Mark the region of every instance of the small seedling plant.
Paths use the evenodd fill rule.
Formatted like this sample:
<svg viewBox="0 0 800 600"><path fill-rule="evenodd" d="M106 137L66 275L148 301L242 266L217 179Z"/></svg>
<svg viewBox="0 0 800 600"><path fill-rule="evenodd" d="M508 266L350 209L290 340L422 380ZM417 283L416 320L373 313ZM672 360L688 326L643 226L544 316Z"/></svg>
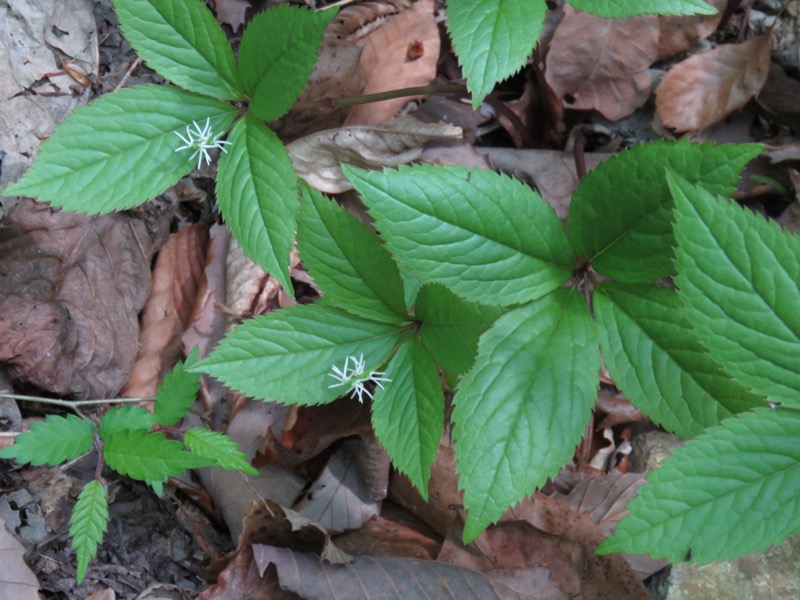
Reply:
<svg viewBox="0 0 800 600"><path fill-rule="evenodd" d="M424 495L444 423L444 388L455 390L451 423L467 518L463 539L470 541L559 470L571 457L594 407L601 359L630 400L665 429L687 437L703 433L653 475L615 534L600 550L640 552L705 562L766 547L799 528L797 504L798 366L798 306L799 254L796 239L721 199L730 196L742 168L761 148L661 142L635 148L601 165L580 182L566 226L530 187L500 174L460 168L417 166L375 173L345 166L345 172L370 210L382 239L329 199L297 179L285 147L266 123L285 115L307 83L325 27L336 13L279 6L256 16L244 31L237 58L211 13L200 0L113 0L123 32L147 64L173 83L123 89L77 110L45 142L32 168L3 194L33 196L65 209L94 214L126 209L153 198L217 153L217 198L221 214L240 245L291 293L287 259L295 234L301 257L324 294L316 304L285 309L241 324L205 361L178 368L179 378L204 372L253 397L303 406L330 402L345 394L371 405L374 430L397 466ZM3 454L17 460L51 464L77 457L97 440L108 466L159 487L169 475L204 463L249 470L229 441L212 432L184 432L185 449L163 433L180 418L160 391L154 415L130 406L111 410L97 426L76 417L50 417ZM450 0L446 22L476 107L495 85L524 66L546 18L545 0ZM108 501L99 479L87 485L72 517L81 578L105 527ZM710 14L715 10L701 0L572 0L573 7L609 18L651 14ZM124 457L131 445L152 450L154 466L144 467ZM75 441L71 447L48 452L41 441L56 436ZM753 266L763 260L779 266L767 276ZM657 283L677 274L678 290Z"/></svg>
<svg viewBox="0 0 800 600"><path fill-rule="evenodd" d="M80 459L94 449L99 457L96 470L96 478L85 485L72 512L69 534L72 547L77 553L77 578L79 583L84 579L89 562L95 557L109 521L107 484L102 475L104 464L117 473L148 483L160 497L167 478L181 476L186 469L212 466L258 475L234 441L224 434L201 427L182 429L175 427L184 417L194 401L200 385L200 375L185 370L199 360L199 352L195 349L184 363L180 363L167 375L158 389L152 413L143 407L126 404L109 409L97 422L72 414L65 416L48 415L44 422L34 422L28 432L17 435L14 444L0 451L0 457L34 465L56 465ZM167 436L180 437L181 442Z"/></svg>

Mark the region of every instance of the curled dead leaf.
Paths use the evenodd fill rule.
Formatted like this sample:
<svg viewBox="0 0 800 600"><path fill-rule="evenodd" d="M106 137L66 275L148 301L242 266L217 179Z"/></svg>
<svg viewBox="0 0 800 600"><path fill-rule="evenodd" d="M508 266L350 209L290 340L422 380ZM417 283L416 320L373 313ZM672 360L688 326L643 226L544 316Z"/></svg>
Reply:
<svg viewBox="0 0 800 600"><path fill-rule="evenodd" d="M703 130L721 121L731 113L742 108L762 90L769 73L771 46L771 36L762 35L738 44L724 44L705 52L696 54L673 66L662 80L656 92L656 105L657 113L664 125L679 132Z"/></svg>
<svg viewBox="0 0 800 600"><path fill-rule="evenodd" d="M624 118L643 105L650 95L652 78L647 68L656 60L659 35L658 17L648 16L626 19L604 19L577 11L566 5L564 18L555 31L547 57L545 75L548 85L561 100L565 108L583 110L595 110L612 121Z"/></svg>

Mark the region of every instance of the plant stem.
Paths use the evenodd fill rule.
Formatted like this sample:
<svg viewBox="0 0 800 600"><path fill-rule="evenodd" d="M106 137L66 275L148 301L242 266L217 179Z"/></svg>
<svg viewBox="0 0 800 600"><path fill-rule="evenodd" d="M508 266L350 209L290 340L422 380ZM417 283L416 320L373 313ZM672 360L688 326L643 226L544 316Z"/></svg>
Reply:
<svg viewBox="0 0 800 600"><path fill-rule="evenodd" d="M136 403L146 401L154 401L156 397L121 398L90 400L62 400L44 397L0 393L0 399L10 399L31 402L36 402L61 406L67 408L76 408L82 406L86 406L115 403Z"/></svg>
<svg viewBox="0 0 800 600"><path fill-rule="evenodd" d="M459 84L436 84L432 85L399 89L373 94L335 99L336 98L296 102L293 109L333 108L378 102L386 100L411 96L442 94L467 94L466 86Z"/></svg>

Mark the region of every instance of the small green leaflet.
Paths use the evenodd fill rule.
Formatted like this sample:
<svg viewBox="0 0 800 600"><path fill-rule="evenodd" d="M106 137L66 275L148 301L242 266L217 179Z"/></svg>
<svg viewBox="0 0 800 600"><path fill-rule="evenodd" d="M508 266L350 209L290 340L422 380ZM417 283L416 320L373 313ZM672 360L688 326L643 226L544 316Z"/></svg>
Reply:
<svg viewBox="0 0 800 600"><path fill-rule="evenodd" d="M598 546L598 553L605 554L621 551L631 554L648 552L654 557L667 557L670 562L684 561L690 554L692 562L705 563L724 560L744 554L762 551L800 529L800 416L797 410L762 408L730 418L688 443L648 476L648 483L638 489L638 496L628 504L629 514L618 524L615 534Z"/></svg>
<svg viewBox="0 0 800 600"><path fill-rule="evenodd" d="M395 263L376 235L359 222L343 208L303 182L303 194L297 234L298 250L306 268L329 302L354 314L381 322L400 323L408 321L403 295L403 284Z"/></svg>
<svg viewBox="0 0 800 600"><path fill-rule="evenodd" d="M191 428L184 435L184 443L195 455L211 459L216 466L228 470L238 470L254 475L258 475L258 471L250 465L246 455L239 450L239 445L228 436L221 433L203 428Z"/></svg>
<svg viewBox="0 0 800 600"><path fill-rule="evenodd" d="M176 424L185 416L195 399L200 387L200 373L186 371L199 362L199 348L195 347L185 361L177 363L171 372L166 375L157 390L157 394L153 409L153 417L155 422L163 426L170 426Z"/></svg>
<svg viewBox="0 0 800 600"><path fill-rule="evenodd" d="M716 8L703 0L568 0L568 3L577 9L603 18L628 18L643 15L712 15L717 13Z"/></svg>
<svg viewBox="0 0 800 600"><path fill-rule="evenodd" d="M118 431L106 441L103 448L105 460L108 466L119 473L141 481L163 482L172 477L181 476L186 469L213 465L214 461L186 452L180 442L169 440L161 433L151 433L141 430Z"/></svg>
<svg viewBox="0 0 800 600"><path fill-rule="evenodd" d="M469 512L463 535L465 543L472 541L490 524L500 519L507 509L540 487L570 459L583 434L588 417L595 404L600 362L597 334L584 301L577 291L562 288L532 303L513 310L500 318L481 338L476 363L460 382L453 413L455 449L460 486L464 489L464 504Z"/></svg>
<svg viewBox="0 0 800 600"><path fill-rule="evenodd" d="M422 165L382 171L367 171L343 164L343 170L376 220L376 225L402 269L424 281L440 283L467 300L492 304L511 305L539 298L565 283L571 276L573 254L562 224L553 210L530 187L508 177L484 170Z"/></svg>
<svg viewBox="0 0 800 600"><path fill-rule="evenodd" d="M683 437L689 437L731 415L764 404L759 399L734 382L708 354L684 316L676 291L670 288L641 285L611 283L596 286L594 297L595 318L599 329L603 358L615 382L632 403L659 424Z"/></svg>
<svg viewBox="0 0 800 600"><path fill-rule="evenodd" d="M262 12L251 20L244 32L239 50L239 74L246 93L252 100L248 107L255 116L266 121L272 121L284 115L292 106L308 82L326 26L336 14L336 10L315 11L286 5L281 5Z"/></svg>
<svg viewBox="0 0 800 600"><path fill-rule="evenodd" d="M219 159L216 191L221 211L226 223L246 254L262 266L279 281L288 294L293 294L288 269L298 203L297 181L291 160L285 147L276 134L254 117L247 115L236 123L228 138L232 144Z"/></svg>
<svg viewBox="0 0 800 600"><path fill-rule="evenodd" d="M126 39L146 63L161 75L187 90L219 98L238 100L243 98L237 78L234 54L223 31L206 5L199 0L113 0L115 11Z"/></svg>
<svg viewBox="0 0 800 600"><path fill-rule="evenodd" d="M103 536L106 531L109 518L107 491L100 481L94 480L87 483L78 498L70 519L70 529L71 547L77 552L77 580L79 584L84 580L89 561L96 556L98 544L102 541Z"/></svg>
<svg viewBox="0 0 800 600"><path fill-rule="evenodd" d="M590 260L595 270L608 277L628 282L651 281L674 273L674 241L672 210L674 205L664 174L667 167L716 194L727 195L732 193L744 166L761 151L762 146L753 144L732 145L695 144L684 140L679 142L657 142L640 145L621 153L598 166L587 174L573 196L567 223L576 252L583 258Z"/></svg>
<svg viewBox="0 0 800 600"><path fill-rule="evenodd" d="M544 0L448 0L446 10L446 23L473 100L473 108L477 109L496 84L517 72L524 66L541 34L548 6Z"/></svg>
<svg viewBox="0 0 800 600"><path fill-rule="evenodd" d="M668 179L676 203L677 283L686 314L704 344L731 375L744 385L776 402L800 408L800 259L800 238L727 200L717 198L670 172Z"/></svg>
<svg viewBox="0 0 800 600"><path fill-rule="evenodd" d="M479 337L502 312L495 309L489 309L471 304L456 296L446 288L437 284L429 284L421 289L417 298L415 308L415 316L422 322L418 332L421 343L432 355L438 364L455 375L460 375L468 371L473 365L477 352Z"/></svg>
<svg viewBox="0 0 800 600"><path fill-rule="evenodd" d="M377 437L386 450L396 468L405 474L420 492L423 498L427 500L427 485L442 433L444 414L444 399L437 368L432 358L414 337L403 342L389 364L384 375L392 381L384 384L384 389L376 389L372 406L372 422Z"/></svg>
<svg viewBox="0 0 800 600"><path fill-rule="evenodd" d="M348 392L342 387L330 388L337 381L330 377L334 364L341 369L349 356L359 357L363 354L367 372L377 370L400 339L404 330L401 326L365 320L337 308L318 303L287 308L245 321L226 337L209 356L193 369L207 373L229 386L249 396L289 404L313 405L332 401Z"/></svg>
<svg viewBox="0 0 800 600"><path fill-rule="evenodd" d="M33 422L30 426L30 431L16 436L14 444L0 450L0 458L15 459L21 463L29 463L33 465L58 465L66 461L72 460L89 451L92 446L94 431L94 425L89 421L69 413L66 417L47 415L45 422Z"/></svg>
<svg viewBox="0 0 800 600"><path fill-rule="evenodd" d="M154 415L149 412L146 408L129 404L125 404L114 408L111 408L104 414L99 423L99 433L102 440L106 441L111 437L120 431L129 430L141 430L148 431L156 422Z"/></svg>
<svg viewBox="0 0 800 600"><path fill-rule="evenodd" d="M104 95L90 104L75 110L41 147L34 163L21 180L5 189L2 194L35 197L71 211L98 214L130 208L153 198L174 184L192 169L191 151L174 152L182 143L175 132L185 134L186 127L195 121L204 123L208 117L215 132L224 131L232 123L237 109L222 102L190 93L169 85L147 85L121 90L117 93Z"/></svg>

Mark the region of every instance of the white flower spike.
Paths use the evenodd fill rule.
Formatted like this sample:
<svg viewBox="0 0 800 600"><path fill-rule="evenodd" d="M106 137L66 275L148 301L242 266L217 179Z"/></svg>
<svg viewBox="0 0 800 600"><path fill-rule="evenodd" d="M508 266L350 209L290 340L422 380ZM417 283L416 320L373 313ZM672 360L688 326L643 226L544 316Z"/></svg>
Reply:
<svg viewBox="0 0 800 600"><path fill-rule="evenodd" d="M349 386L351 389L351 398L357 398L362 404L364 394L372 400L372 393L366 389L365 384L371 381L384 390L383 383L390 383L391 379L383 377L384 372L377 371L373 371L365 376L365 361L362 353L358 359L354 356L348 356L342 369L335 365L332 366L332 373L328 374L338 382L328 387L333 388L343 386Z"/></svg>
<svg viewBox="0 0 800 600"><path fill-rule="evenodd" d="M217 139L223 135L223 132L214 136L210 123L210 118L207 118L205 126L201 129L199 124L195 121L190 125L186 127L186 137L177 132L173 132L180 138L184 145L175 149L175 152L190 149L195 150L191 157L193 160L197 155L198 159L197 169L201 168L200 167L204 158L206 160L206 164L210 164L211 160L208 150L213 149L218 149L227 154L227 150L223 146L233 144L230 142Z"/></svg>

